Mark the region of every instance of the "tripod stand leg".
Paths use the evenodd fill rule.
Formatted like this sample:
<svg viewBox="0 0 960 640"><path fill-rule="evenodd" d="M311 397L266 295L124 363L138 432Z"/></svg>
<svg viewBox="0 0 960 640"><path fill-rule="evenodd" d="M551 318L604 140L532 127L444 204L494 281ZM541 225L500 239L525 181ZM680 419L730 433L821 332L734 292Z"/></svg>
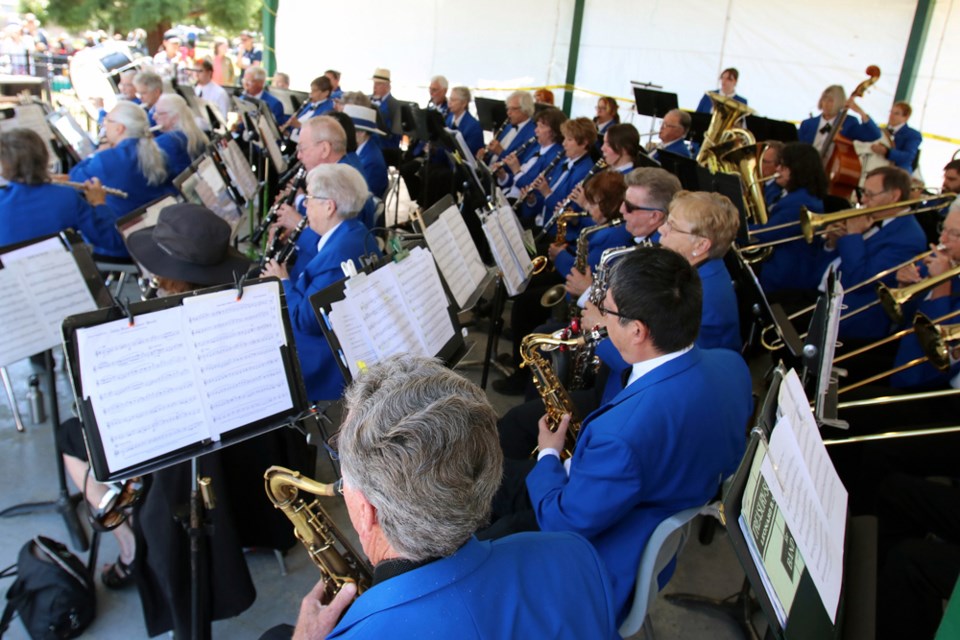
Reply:
<svg viewBox="0 0 960 640"><path fill-rule="evenodd" d="M502 317L506 294L506 290L502 275L498 275L497 279L495 292L491 305L491 314L490 321L491 327L487 342L480 386L485 390L486 388L492 358L495 357L495 351L502 328L503 322Z"/></svg>
<svg viewBox="0 0 960 640"><path fill-rule="evenodd" d="M750 582L745 578L742 588L732 597L720 600L693 594L665 594L665 599L672 604L689 609L704 609L717 612L728 617L737 624L749 640L760 640L760 637L752 622L752 617L758 606L756 602L750 595Z"/></svg>

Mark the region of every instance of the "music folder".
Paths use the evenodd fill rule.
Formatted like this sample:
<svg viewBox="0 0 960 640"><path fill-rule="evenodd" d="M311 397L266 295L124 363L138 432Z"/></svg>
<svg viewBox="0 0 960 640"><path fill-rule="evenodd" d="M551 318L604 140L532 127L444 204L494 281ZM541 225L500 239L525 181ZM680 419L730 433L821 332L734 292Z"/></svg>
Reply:
<svg viewBox="0 0 960 640"><path fill-rule="evenodd" d="M312 295L310 301L343 376L348 383L366 367L398 352L438 357L452 367L466 354L466 347L459 322L446 294L432 255L424 247L414 247L407 256L397 262L387 259L371 271L354 274Z"/></svg>
<svg viewBox="0 0 960 640"><path fill-rule="evenodd" d="M296 421L309 407L299 368L281 282L273 278L245 282L241 288L228 285L70 316L63 323L63 341L71 380L94 476L101 481L123 479L150 472L202 455Z"/></svg>

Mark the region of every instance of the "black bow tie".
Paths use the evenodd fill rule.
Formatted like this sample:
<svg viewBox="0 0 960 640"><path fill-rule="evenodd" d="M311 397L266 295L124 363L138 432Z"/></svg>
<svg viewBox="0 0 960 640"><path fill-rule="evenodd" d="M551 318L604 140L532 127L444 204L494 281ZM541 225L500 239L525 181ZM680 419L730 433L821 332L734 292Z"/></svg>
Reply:
<svg viewBox="0 0 960 640"><path fill-rule="evenodd" d="M511 124L511 127L514 129L518 129L520 128L518 124Z"/></svg>
<svg viewBox="0 0 960 640"><path fill-rule="evenodd" d="M819 131L819 133L823 134L827 134L832 130L832 126L830 123L826 123Z"/></svg>

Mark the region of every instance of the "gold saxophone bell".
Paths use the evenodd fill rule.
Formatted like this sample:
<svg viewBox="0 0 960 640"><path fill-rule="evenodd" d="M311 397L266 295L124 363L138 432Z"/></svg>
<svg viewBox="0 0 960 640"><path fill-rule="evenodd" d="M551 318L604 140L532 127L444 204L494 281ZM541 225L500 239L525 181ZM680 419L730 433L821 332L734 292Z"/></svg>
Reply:
<svg viewBox="0 0 960 640"><path fill-rule="evenodd" d="M546 267L549 262L547 256L537 255L532 259L533 269L533 274L538 274L542 272Z"/></svg>
<svg viewBox="0 0 960 640"><path fill-rule="evenodd" d="M558 284L553 286L543 293L541 297L540 302L543 307L551 307L555 306L565 299L566 295L565 285L561 284Z"/></svg>

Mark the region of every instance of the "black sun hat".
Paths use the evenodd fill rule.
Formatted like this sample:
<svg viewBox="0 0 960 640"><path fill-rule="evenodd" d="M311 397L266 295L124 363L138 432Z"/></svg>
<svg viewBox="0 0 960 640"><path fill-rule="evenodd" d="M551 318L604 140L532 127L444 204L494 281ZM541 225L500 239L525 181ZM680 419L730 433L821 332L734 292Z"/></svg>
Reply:
<svg viewBox="0 0 960 640"><path fill-rule="evenodd" d="M127 246L132 257L154 275L199 285L215 285L233 282L236 273L245 274L253 263L230 245L231 230L229 224L204 206L190 203L183 203L166 207L159 214L156 226L136 231L127 238Z"/></svg>

